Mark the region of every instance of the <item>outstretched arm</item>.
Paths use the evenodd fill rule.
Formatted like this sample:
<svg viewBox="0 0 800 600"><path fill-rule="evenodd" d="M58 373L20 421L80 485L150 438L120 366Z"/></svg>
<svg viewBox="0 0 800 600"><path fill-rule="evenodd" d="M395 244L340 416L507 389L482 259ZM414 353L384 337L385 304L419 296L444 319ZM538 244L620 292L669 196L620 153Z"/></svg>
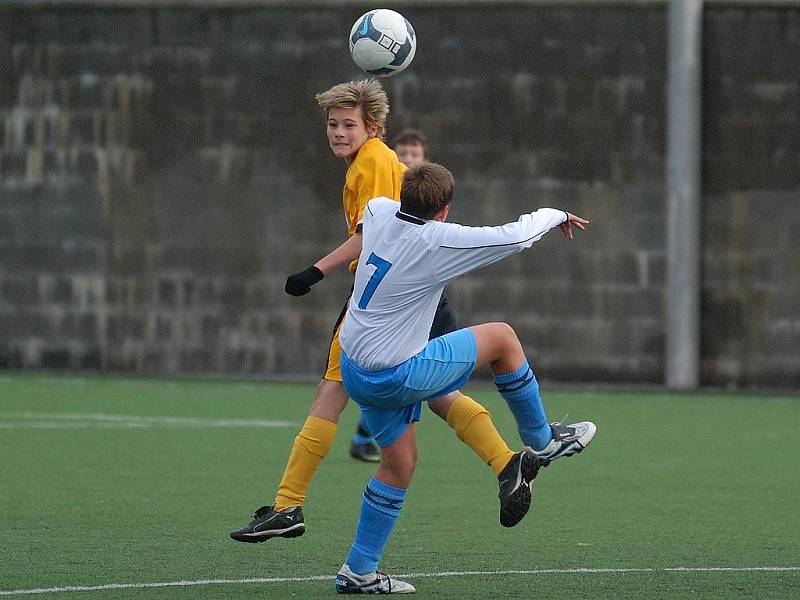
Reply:
<svg viewBox="0 0 800 600"><path fill-rule="evenodd" d="M357 259L360 255L362 242L362 236L360 232L355 234L330 253L305 270L291 275L287 279L285 286L285 291L294 296L301 296L310 292L312 286L323 279L325 275Z"/></svg>
<svg viewBox="0 0 800 600"><path fill-rule="evenodd" d="M573 239L572 227L584 230L589 221L563 210L543 208L533 212L521 215L518 221L495 227L468 227L455 224L443 224L439 226L440 231L435 241L437 245L437 274L440 282L446 283L468 272L494 263L510 255L528 248L543 237L549 230L559 227L567 239Z"/></svg>

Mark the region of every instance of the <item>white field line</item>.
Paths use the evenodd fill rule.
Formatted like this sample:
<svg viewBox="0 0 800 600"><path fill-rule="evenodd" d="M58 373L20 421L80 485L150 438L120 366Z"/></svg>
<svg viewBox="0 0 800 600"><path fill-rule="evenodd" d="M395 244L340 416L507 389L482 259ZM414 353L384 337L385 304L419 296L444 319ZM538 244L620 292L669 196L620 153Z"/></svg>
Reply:
<svg viewBox="0 0 800 600"><path fill-rule="evenodd" d="M217 419L193 417L152 416L134 415L121 415L90 413L9 412L0 412L0 424L0 428L42 428L46 429L61 428L110 427L150 427L154 426L169 427L241 427L274 428L297 427L297 423L291 421L232 418L221 418Z"/></svg>
<svg viewBox="0 0 800 600"><path fill-rule="evenodd" d="M56 429L60 430L67 429L76 429L119 428L148 428L153 426L151 424L139 423L129 422L131 423L102 423L80 422L19 422L15 423L9 422L0 422L0 429Z"/></svg>
<svg viewBox="0 0 800 600"><path fill-rule="evenodd" d="M755 566L753 567L689 567L635 568L583 568L561 569L506 570L486 571L451 571L428 573L414 573L400 574L393 576L401 579L517 575L572 574L614 574L637 573L685 573L710 572L800 572L800 566ZM321 576L256 578L238 579L202 579L204 580L140 583L117 583L87 586L73 586L8 590L0 590L0 596L44 594L124 589L134 589L201 586L210 585L255 584L321 581L334 581L334 575L319 575Z"/></svg>

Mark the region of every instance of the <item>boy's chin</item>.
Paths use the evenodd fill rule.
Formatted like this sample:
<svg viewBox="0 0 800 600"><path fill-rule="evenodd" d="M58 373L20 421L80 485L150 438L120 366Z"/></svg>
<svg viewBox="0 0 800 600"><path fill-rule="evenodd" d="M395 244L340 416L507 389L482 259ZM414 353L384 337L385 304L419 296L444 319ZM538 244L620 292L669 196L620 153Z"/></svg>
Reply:
<svg viewBox="0 0 800 600"><path fill-rule="evenodd" d="M354 152L349 149L334 149L333 151L334 155L338 158L343 158L345 159L353 157L358 151Z"/></svg>

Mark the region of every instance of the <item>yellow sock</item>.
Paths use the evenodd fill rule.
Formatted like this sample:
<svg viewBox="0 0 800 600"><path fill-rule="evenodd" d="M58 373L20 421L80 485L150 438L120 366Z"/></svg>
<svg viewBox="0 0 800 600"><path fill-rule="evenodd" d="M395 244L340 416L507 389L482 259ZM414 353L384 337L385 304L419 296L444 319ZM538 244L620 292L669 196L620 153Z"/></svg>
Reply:
<svg viewBox="0 0 800 600"><path fill-rule="evenodd" d="M282 479L279 486L274 509L278 511L295 506L302 506L312 479L319 465L332 447L338 424L313 416L309 416L296 438Z"/></svg>
<svg viewBox="0 0 800 600"><path fill-rule="evenodd" d="M468 396L461 395L451 406L447 414L447 422L455 431L458 438L464 442L485 462L490 465L496 475L499 475L514 454L500 435L492 422L490 413L481 405Z"/></svg>

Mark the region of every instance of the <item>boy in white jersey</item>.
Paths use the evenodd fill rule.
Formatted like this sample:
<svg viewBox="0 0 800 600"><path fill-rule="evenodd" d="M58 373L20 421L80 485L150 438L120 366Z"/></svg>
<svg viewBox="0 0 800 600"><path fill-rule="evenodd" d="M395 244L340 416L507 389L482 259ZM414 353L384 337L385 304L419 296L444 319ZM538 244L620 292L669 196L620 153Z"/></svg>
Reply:
<svg viewBox="0 0 800 600"><path fill-rule="evenodd" d="M573 239L572 227L584 230L589 221L562 210L546 208L521 216L517 222L495 227L468 227L445 222L454 188L451 172L437 164L427 163L406 171L401 188L401 206L384 198L371 199L364 213L362 249L352 296L340 335L343 386L356 403L382 451L380 466L365 490L355 540L335 583L339 593L412 593L415 587L377 572L378 563L400 510L415 467L417 453L414 422L419 420L421 402L436 399L464 386L476 367L490 364L497 387L514 414L522 440L528 447L529 472L516 476L531 481L539 468L558 458L582 451L594 436L597 427L589 421L565 426L547 421L536 380L513 328L504 323L490 323L462 329L428 341L428 333L443 287L460 276L529 247L551 229L559 226L567 239Z"/></svg>

